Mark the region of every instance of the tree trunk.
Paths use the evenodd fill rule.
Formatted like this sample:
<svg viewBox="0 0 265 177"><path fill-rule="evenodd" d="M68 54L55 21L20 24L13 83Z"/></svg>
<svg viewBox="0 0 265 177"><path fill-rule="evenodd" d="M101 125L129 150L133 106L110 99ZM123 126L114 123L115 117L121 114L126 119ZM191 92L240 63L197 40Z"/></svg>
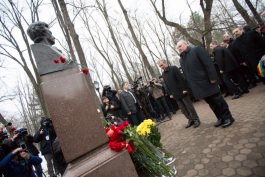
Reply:
<svg viewBox="0 0 265 177"><path fill-rule="evenodd" d="M82 68L89 68L85 59L85 55L80 42L79 39L79 37L75 30L74 25L72 22L68 13L66 5L64 0L58 0L63 16L65 22L70 33L70 35L72 39L77 53L79 58L80 63ZM93 83L90 75L88 74L86 78L91 91L93 97L98 106L98 110L99 108L101 111L100 102L97 96L96 92L94 88L94 84ZM102 111L99 113L101 114L100 117L102 118L104 117Z"/></svg>
<svg viewBox="0 0 265 177"><path fill-rule="evenodd" d="M198 41L198 40L193 38L184 27L177 23L169 21L168 20L165 15L165 11L164 0L162 0L162 14L159 12L155 4L156 1L150 0L150 1L154 8L156 13L161 20L167 25L173 27L174 27L190 42L195 45L202 45L202 42Z"/></svg>
<svg viewBox="0 0 265 177"><path fill-rule="evenodd" d="M253 5L250 0L245 0L245 1L247 5L250 9L254 16L254 17L259 24L263 24L263 20L262 19L258 13L256 9Z"/></svg>
<svg viewBox="0 0 265 177"><path fill-rule="evenodd" d="M104 17L107 23L107 25L111 35L111 37L117 50L118 55L121 61L121 63L126 74L126 76L128 79L129 83L132 83L133 81L131 77L130 73L129 73L124 60L120 47L118 43L115 35L111 24L109 18L106 7L105 1L103 0L103 7L101 7L101 5L98 1L98 0L96 2L99 8L103 14Z"/></svg>
<svg viewBox="0 0 265 177"><path fill-rule="evenodd" d="M140 54L141 54L142 59L145 65L150 73L152 77L156 77L156 75L147 58L146 55L145 55L140 43L137 38L135 33L133 29L127 13L127 12L123 6L123 3L122 5L121 0L118 0L118 2L121 8L127 23L128 27L130 31L134 41Z"/></svg>
<svg viewBox="0 0 265 177"><path fill-rule="evenodd" d="M204 16L204 27L203 38L205 35L206 42L206 46L203 47L206 47L208 51L210 50L209 46L212 40L212 30L211 15L213 0L200 0L200 5L202 9ZM205 6L204 4L205 1Z"/></svg>
<svg viewBox="0 0 265 177"><path fill-rule="evenodd" d="M74 53L74 50L71 39L69 32L67 28L67 26L63 19L62 15L59 8L58 4L56 0L51 0L57 17L57 19L61 28L68 45L70 54L71 55L71 59L76 62L76 60L77 62L76 57Z"/></svg>
<svg viewBox="0 0 265 177"><path fill-rule="evenodd" d="M247 12L241 5L238 1L239 0L232 0L234 5L239 13L240 13L243 18L247 24L248 25L251 27L255 27L257 25L251 18L248 14Z"/></svg>

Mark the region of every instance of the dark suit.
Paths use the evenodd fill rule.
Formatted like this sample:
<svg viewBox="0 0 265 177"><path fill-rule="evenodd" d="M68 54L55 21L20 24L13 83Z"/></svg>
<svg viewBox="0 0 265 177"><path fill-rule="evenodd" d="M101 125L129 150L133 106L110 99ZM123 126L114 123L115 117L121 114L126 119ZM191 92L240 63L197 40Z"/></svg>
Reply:
<svg viewBox="0 0 265 177"><path fill-rule="evenodd" d="M223 77L224 81L228 88L230 92L236 95L240 95L240 91L231 80L238 83L243 91L248 91L248 87L247 84L240 73L239 72L239 64L233 55L230 51L230 50L220 46L217 46L213 51L213 53L214 57L219 69L223 71Z"/></svg>
<svg viewBox="0 0 265 177"><path fill-rule="evenodd" d="M186 92L188 89L185 81L182 75L179 70L176 66L169 66L163 71L162 75L165 84L171 96L172 94L175 99L176 99L178 106L181 110L181 111L189 121L199 120L198 116L194 107L188 95L183 93L184 89Z"/></svg>
<svg viewBox="0 0 265 177"><path fill-rule="evenodd" d="M221 96L219 88L217 83L212 84L210 81L213 80L217 80L218 78L217 74L212 61L209 56L207 52L204 48L200 47L188 47L186 51L181 54L180 63L186 79L188 83L194 94L195 98L199 99L203 98L208 103L210 107L213 111L218 119L224 121L232 119L232 116L229 109L227 104L223 97Z"/></svg>
<svg viewBox="0 0 265 177"><path fill-rule="evenodd" d="M133 125L139 125L143 120L143 118L139 108L140 104L136 97L133 93L134 92L128 91L122 91L124 92L120 93L120 100L123 108L128 116L129 120L129 122ZM128 115L129 112L131 112L131 115Z"/></svg>

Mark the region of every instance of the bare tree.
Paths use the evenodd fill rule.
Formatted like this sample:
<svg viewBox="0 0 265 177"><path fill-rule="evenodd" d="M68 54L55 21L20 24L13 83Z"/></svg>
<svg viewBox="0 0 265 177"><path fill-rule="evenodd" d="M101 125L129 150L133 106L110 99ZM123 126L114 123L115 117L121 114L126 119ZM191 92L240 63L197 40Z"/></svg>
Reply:
<svg viewBox="0 0 265 177"><path fill-rule="evenodd" d="M263 21L256 9L253 5L250 0L245 0L245 1L247 5L251 11L253 13L254 17L259 24L263 24Z"/></svg>
<svg viewBox="0 0 265 177"><path fill-rule="evenodd" d="M239 0L232 0L233 3L237 10L241 15L245 21L249 26L253 27L257 25L251 18L248 14L247 10L245 10L243 6L237 1Z"/></svg>
<svg viewBox="0 0 265 177"><path fill-rule="evenodd" d="M131 32L132 37L136 45L138 50L139 50L139 54L140 53L144 64L147 68L147 69L150 73L152 77L156 77L156 75L146 56L139 41L136 36L135 32L134 31L131 23L126 10L121 2L121 0L118 0L119 5L122 11L124 16L130 32Z"/></svg>
<svg viewBox="0 0 265 177"><path fill-rule="evenodd" d="M46 116L48 113L43 97L40 87L40 78L38 74L36 66L34 62L33 56L31 52L29 43L23 24L24 23L28 24L34 22L33 20L38 20L38 9L42 1L40 0L33 1L27 2L30 7L31 13L31 21L27 21L23 14L23 8L19 9L19 7L13 1L9 0L0 3L0 9L1 13L0 22L1 26L0 33L1 42L0 47L0 55L5 56L5 57L14 61L21 66L29 78L35 90L41 105L43 111ZM22 38L24 43L18 42L19 38L18 33L14 34L14 30L18 30ZM25 51L27 51L27 55L24 55ZM27 58L29 59L29 63L27 62ZM33 71L30 69L33 68Z"/></svg>
<svg viewBox="0 0 265 177"><path fill-rule="evenodd" d="M185 36L185 38L193 44L196 45L201 45L202 43L196 39L195 39L189 35L189 34L186 28L184 27L180 24L175 22L169 21L166 17L165 7L165 3L164 0L161 0L162 8L162 13L159 11L156 5L156 0L150 0L151 3L154 8L156 13L158 16L166 25L174 27L184 36Z"/></svg>
<svg viewBox="0 0 265 177"><path fill-rule="evenodd" d="M111 35L111 37L113 41L116 48L116 50L120 59L122 65L127 77L129 82L132 83L133 80L132 79L130 74L127 69L124 58L123 59L123 55L117 40L113 30L113 28L109 19L108 11L107 10L105 0L102 0L102 4L98 1L100 0L96 0L96 1L98 8L103 15L108 27L108 29Z"/></svg>

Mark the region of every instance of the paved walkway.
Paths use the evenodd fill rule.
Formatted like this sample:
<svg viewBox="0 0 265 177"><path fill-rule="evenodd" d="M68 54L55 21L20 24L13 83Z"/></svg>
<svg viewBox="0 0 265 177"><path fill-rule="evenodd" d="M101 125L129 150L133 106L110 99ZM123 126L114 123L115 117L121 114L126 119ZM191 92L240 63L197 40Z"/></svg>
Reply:
<svg viewBox="0 0 265 177"><path fill-rule="evenodd" d="M230 127L224 129L212 127L216 120L214 115L207 104L203 101L195 103L195 107L201 120L201 126L196 129L192 127L187 129L184 128L187 122L184 116L179 111L174 116L172 120L163 123L159 125L162 137L162 141L166 149L173 153L177 159L175 163L178 171L177 176L182 177L202 176L205 177L223 177L227 176L240 177L254 177L261 176L265 177L265 85L259 84L258 86L252 89L249 94L245 94L240 99L232 100L230 96L226 99L235 120L234 124Z"/></svg>

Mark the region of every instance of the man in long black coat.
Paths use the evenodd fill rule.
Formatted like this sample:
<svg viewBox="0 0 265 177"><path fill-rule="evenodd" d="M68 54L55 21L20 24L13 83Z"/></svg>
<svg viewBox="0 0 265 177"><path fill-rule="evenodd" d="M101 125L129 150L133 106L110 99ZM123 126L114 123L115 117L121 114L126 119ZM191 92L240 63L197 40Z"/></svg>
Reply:
<svg viewBox="0 0 265 177"><path fill-rule="evenodd" d="M217 42L213 41L215 42L211 42L210 47L213 51L213 53L214 57L219 69L220 74L222 74L225 83L229 89L229 91L233 93L234 95L232 99L236 99L240 97L242 93L241 92L237 86L230 80L232 80L235 82L239 83L240 88L242 89L244 93L249 93L247 84L243 78L243 77L239 72L239 65L232 53L231 53L229 49L219 46L218 46Z"/></svg>
<svg viewBox="0 0 265 177"><path fill-rule="evenodd" d="M200 121L195 109L187 93L188 88L182 75L179 70L176 66L169 66L166 60L160 60L158 64L159 64L159 66L163 71L162 76L165 84L167 88L170 93L170 95L173 95L174 99L176 99L178 106L181 110L181 111L189 121L186 127L187 128L191 127L193 124L195 129L197 127L200 125Z"/></svg>
<svg viewBox="0 0 265 177"><path fill-rule="evenodd" d="M186 41L182 40L177 43L177 49L179 52L181 57L180 62L183 72L188 84L192 91L195 98L198 99L204 99L209 105L212 110L215 114L218 120L215 124L215 127L221 126L221 124L223 128L230 126L234 121L229 109L228 105L220 93L220 90L218 86L217 79L218 77L212 61L211 60L207 52L204 48L200 47L192 47L194 48L189 47Z"/></svg>

